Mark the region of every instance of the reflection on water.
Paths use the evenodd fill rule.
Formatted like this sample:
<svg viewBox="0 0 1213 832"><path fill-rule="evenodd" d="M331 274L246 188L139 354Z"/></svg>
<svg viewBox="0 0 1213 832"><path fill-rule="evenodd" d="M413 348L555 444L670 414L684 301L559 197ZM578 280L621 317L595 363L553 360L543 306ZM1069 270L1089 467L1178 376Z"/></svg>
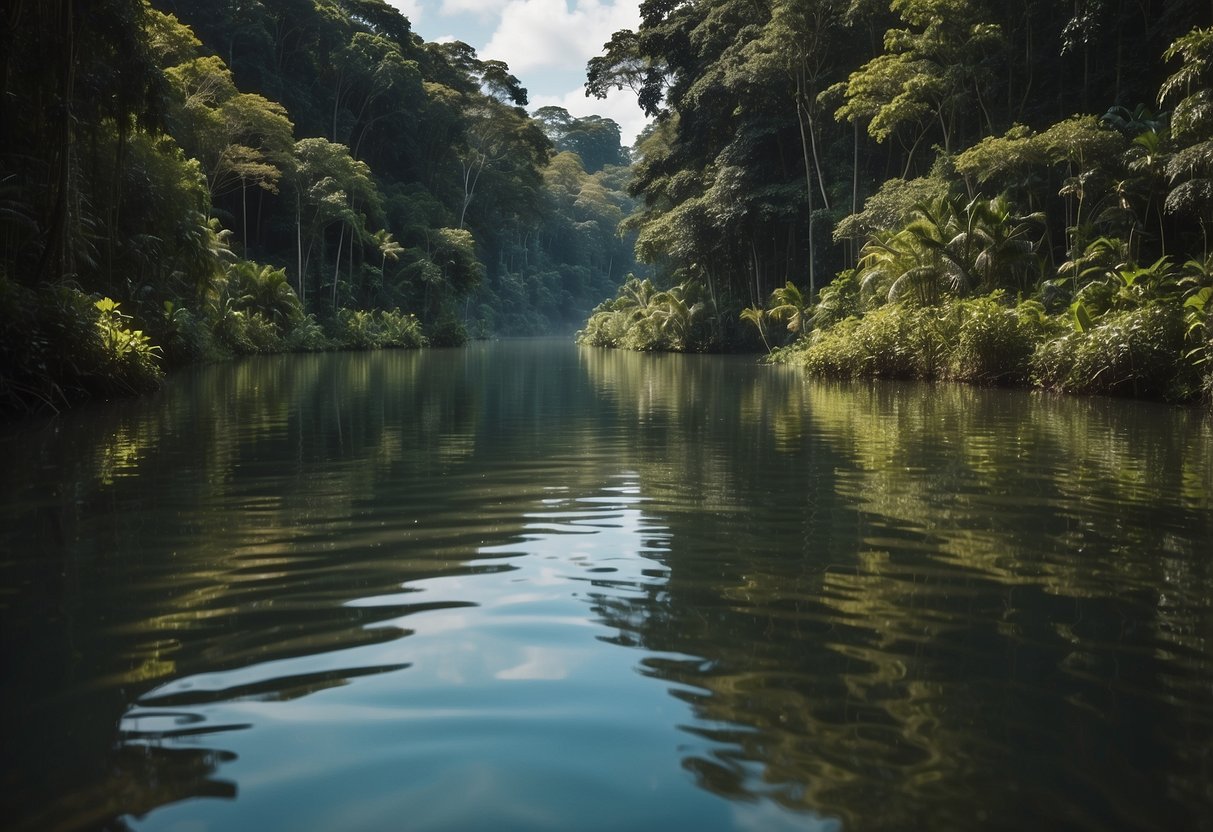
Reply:
<svg viewBox="0 0 1213 832"><path fill-rule="evenodd" d="M0 437L0 642L3 648L1 810L17 829L726 829L1213 828L1213 428L1199 413L1157 406L946 386L820 384L740 358L635 355L546 342L507 342L464 350L268 358L184 373L153 399L88 408L45 426L19 426Z"/></svg>

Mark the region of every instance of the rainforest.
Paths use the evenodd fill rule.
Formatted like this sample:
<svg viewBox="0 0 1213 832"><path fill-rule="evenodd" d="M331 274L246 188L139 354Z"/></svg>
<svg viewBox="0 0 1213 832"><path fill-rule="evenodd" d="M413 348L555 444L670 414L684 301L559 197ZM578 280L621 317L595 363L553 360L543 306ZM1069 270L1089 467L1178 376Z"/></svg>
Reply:
<svg viewBox="0 0 1213 832"><path fill-rule="evenodd" d="M6 0L0 11L0 827L18 832L568 832L1213 831L1213 5L1181 0ZM574 95L553 96L525 50L575 56ZM422 37L460 14L500 22L493 37Z"/></svg>
<svg viewBox="0 0 1213 832"><path fill-rule="evenodd" d="M981 2L977 0L792 0L788 2L645 2L638 29L618 32L588 67L589 92L630 84L656 125L638 144L630 191L641 205L624 223L638 234L636 252L657 270L654 280L631 279L592 315L579 337L584 344L693 351L762 345L773 357L821 376L947 379L986 384L1030 384L1058 391L1191 399L1208 394L1213 274L1208 235L1213 213L1213 32L1208 5L1188 2Z"/></svg>
<svg viewBox="0 0 1213 832"><path fill-rule="evenodd" d="M528 92L503 61L482 59L462 41L425 42L405 15L382 0L16 2L6 12L0 103L0 406L11 415L59 409L81 398L155 390L171 367L248 353L457 345L470 338L573 332L583 344L644 350L758 352L821 376L940 379L1188 401L1209 396L1213 269L1207 237L1213 214L1213 43L1209 7L1198 2L910 0L645 1L637 28L617 31L587 65L586 96L629 89L651 122L629 149L616 122L547 105L527 112Z"/></svg>
<svg viewBox="0 0 1213 832"><path fill-rule="evenodd" d="M412 33L408 19L382 0L190 1L18 2L5 9L0 97L0 407L9 414L57 410L85 396L107 397L156 389L166 368L249 353L457 345L472 337L570 331L634 268L630 236L618 234L619 221L631 211L627 162L617 123L600 117L575 118L558 106L526 113L527 92L501 61L483 60L464 42L427 43Z"/></svg>

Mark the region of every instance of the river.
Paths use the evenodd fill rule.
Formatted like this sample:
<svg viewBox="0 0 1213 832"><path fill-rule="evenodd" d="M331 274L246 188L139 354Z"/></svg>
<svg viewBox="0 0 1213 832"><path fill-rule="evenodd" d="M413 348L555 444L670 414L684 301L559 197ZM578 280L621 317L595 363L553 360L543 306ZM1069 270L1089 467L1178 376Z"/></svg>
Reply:
<svg viewBox="0 0 1213 832"><path fill-rule="evenodd" d="M541 340L477 344L461 350L268 357L174 373L162 393L136 401L89 405L48 422L24 423L0 431L0 613L3 819L14 830L724 830L1213 829L1213 424L1199 411L1149 404L942 385L821 383L741 357L642 355Z"/></svg>

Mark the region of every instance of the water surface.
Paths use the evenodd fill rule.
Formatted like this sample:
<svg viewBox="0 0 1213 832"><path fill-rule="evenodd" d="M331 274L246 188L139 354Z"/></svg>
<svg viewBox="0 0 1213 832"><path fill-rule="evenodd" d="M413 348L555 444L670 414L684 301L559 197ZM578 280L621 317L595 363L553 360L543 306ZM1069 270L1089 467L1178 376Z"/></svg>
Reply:
<svg viewBox="0 0 1213 832"><path fill-rule="evenodd" d="M474 345L466 350L274 357L176 374L157 397L85 408L46 424L16 426L0 434L0 641L3 651L1 787L5 827L26 830L598 830L1213 829L1213 427L1199 412L1145 404L944 386L819 384L745 358L634 355L540 341Z"/></svg>

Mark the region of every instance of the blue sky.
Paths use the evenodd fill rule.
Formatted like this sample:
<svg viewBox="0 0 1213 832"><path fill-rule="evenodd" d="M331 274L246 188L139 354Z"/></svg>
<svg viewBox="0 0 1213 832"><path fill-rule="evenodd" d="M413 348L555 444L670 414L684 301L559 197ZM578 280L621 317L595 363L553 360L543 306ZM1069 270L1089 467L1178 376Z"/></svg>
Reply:
<svg viewBox="0 0 1213 832"><path fill-rule="evenodd" d="M409 17L414 31L428 41L459 39L476 48L480 58L504 60L529 91L530 111L549 104L562 106L575 116L595 114L614 119L621 126L624 144L631 144L646 122L630 91L614 92L605 100L584 97L585 64L617 30L637 27L639 0L431 0L387 0Z"/></svg>

